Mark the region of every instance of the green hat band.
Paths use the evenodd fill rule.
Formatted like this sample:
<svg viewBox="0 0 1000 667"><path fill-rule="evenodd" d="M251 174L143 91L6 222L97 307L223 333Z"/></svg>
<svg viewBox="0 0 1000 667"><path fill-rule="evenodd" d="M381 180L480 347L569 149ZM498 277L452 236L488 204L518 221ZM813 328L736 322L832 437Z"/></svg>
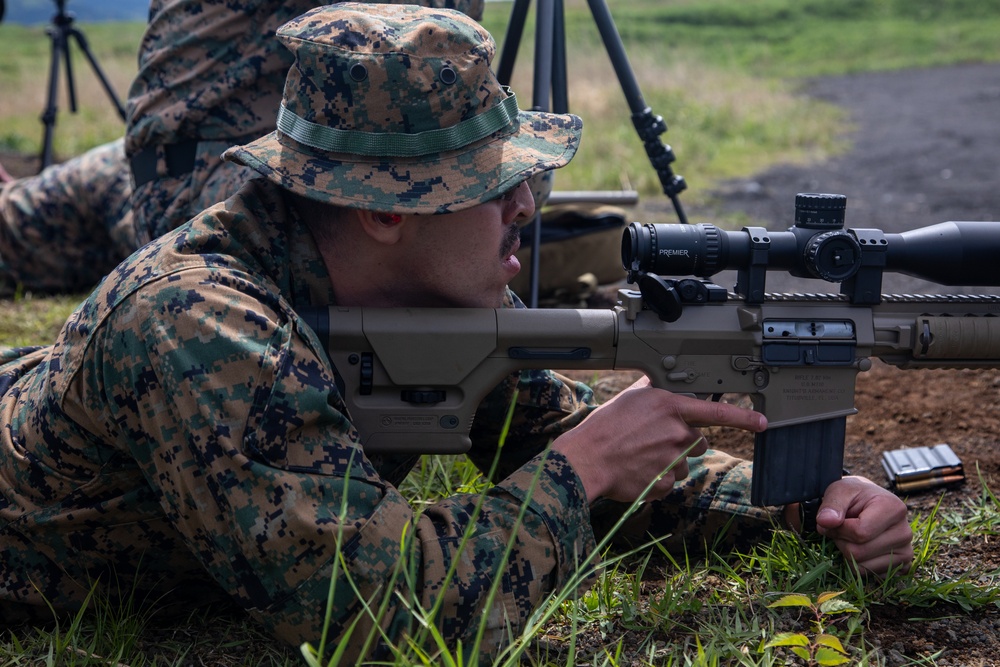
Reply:
<svg viewBox="0 0 1000 667"><path fill-rule="evenodd" d="M516 96L506 87L507 98L487 111L452 126L415 133L380 133L334 128L311 122L288 110L282 102L277 118L277 129L299 143L328 152L384 157L412 157L454 150L471 144L513 124L512 131L517 129L518 111Z"/></svg>

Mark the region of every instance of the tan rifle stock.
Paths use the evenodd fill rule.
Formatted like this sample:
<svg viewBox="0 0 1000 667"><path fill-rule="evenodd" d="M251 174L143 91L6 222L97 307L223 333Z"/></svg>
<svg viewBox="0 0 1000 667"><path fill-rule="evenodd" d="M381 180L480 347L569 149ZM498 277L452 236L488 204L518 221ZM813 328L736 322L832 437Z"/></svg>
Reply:
<svg viewBox="0 0 1000 667"><path fill-rule="evenodd" d="M328 347L330 358L345 385L344 399L367 452L460 453L470 449L469 431L481 400L508 375L522 369L640 370L657 388L706 398L729 393L750 395L755 408L767 416L770 428L755 439L752 503L771 506L819 497L842 474L846 417L853 414L856 373L870 369L873 357L902 368L979 368L1000 366L1000 297L947 295L886 296L876 305L852 305L839 295L771 295L760 305L736 300L686 305L677 321L665 322L645 307L638 291L620 290L618 306L612 309L408 309L330 308L306 317Z"/></svg>

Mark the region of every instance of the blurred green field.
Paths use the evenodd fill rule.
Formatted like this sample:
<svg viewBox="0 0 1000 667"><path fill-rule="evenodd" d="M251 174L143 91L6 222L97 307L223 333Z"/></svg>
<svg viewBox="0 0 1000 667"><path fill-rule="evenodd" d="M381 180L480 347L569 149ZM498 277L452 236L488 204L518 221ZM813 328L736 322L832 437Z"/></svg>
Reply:
<svg viewBox="0 0 1000 667"><path fill-rule="evenodd" d="M677 160L673 170L684 175L691 187L682 197L694 206L703 202L706 191L717 179L744 176L778 162L805 164L845 151L843 117L837 110L798 94L804 78L864 71L1000 60L1000 0L925 0L745 0L610 0L608 4L647 103L671 128L661 139L673 147ZM569 60L570 109L585 118L584 140L577 158L557 175L557 186L569 189L631 187L646 195L661 193L660 186L630 123L629 112L585 1L567 0L565 15ZM500 39L507 15L494 10L484 23ZM532 54L532 42L526 37L520 45L526 61ZM514 82L516 91L530 90L530 76Z"/></svg>
<svg viewBox="0 0 1000 667"><path fill-rule="evenodd" d="M51 58L50 41L43 26L22 26L0 23L0 40L4 55L0 63L0 151L38 154L45 129L40 119L47 100ZM75 42L71 42L73 79L76 89L77 112L71 112L67 91L67 76L61 62L57 104L58 110L54 135L54 148L57 158L64 159L121 136L125 127L90 66ZM144 28L142 23L99 23L78 25L85 36L92 52L122 101L126 98L128 87L137 69L137 50Z"/></svg>

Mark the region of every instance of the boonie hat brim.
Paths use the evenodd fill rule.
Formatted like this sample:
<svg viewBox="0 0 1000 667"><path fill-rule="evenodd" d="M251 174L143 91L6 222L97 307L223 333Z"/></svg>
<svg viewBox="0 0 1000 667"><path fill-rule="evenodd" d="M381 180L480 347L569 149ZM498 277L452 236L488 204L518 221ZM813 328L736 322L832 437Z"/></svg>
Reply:
<svg viewBox="0 0 1000 667"><path fill-rule="evenodd" d="M566 165L577 152L583 122L575 115L520 111L516 130L512 133L499 132L461 149L423 156L383 158L377 161L359 155L325 152L298 142L277 130L246 145L230 148L222 157L251 168L284 188L311 199L331 204L378 211L402 213L439 213L459 211L495 198L534 174Z"/></svg>

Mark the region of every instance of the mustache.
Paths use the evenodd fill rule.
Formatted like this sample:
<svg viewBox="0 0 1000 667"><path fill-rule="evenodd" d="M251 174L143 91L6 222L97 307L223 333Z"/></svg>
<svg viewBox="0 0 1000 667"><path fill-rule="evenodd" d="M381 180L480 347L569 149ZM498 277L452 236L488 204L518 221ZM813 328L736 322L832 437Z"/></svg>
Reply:
<svg viewBox="0 0 1000 667"><path fill-rule="evenodd" d="M500 258L504 259L512 254L513 250L520 240L520 228L515 224L510 225L502 243L500 254Z"/></svg>

